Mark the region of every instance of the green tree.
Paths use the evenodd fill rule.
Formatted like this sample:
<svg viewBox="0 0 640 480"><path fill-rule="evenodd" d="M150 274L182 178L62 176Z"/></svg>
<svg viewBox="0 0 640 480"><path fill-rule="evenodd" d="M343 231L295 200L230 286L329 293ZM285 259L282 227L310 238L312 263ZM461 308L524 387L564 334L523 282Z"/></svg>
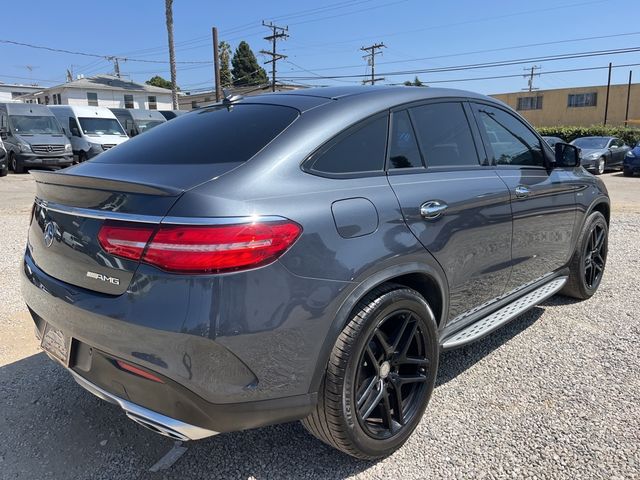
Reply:
<svg viewBox="0 0 640 480"><path fill-rule="evenodd" d="M172 88L172 82L160 76L156 75L151 78L145 82L146 84L154 86L171 90ZM178 86L177 88L178 92L180 89Z"/></svg>
<svg viewBox="0 0 640 480"><path fill-rule="evenodd" d="M405 81L404 84L406 86L419 86L417 87L427 86L416 76L415 75L414 81Z"/></svg>
<svg viewBox="0 0 640 480"><path fill-rule="evenodd" d="M221 87L228 87L232 85L232 76L230 68L231 52L231 48L229 44L222 40L219 44L219 52L220 74Z"/></svg>
<svg viewBox="0 0 640 480"><path fill-rule="evenodd" d="M259 85L268 83L266 71L259 65L255 56L247 42L241 41L237 48L231 61L232 69L233 84L237 86Z"/></svg>

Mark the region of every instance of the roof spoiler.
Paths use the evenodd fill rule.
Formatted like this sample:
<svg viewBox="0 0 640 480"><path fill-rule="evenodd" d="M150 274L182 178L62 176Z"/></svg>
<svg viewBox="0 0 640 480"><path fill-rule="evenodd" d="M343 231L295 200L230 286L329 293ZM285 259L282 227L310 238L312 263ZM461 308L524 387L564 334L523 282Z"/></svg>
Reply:
<svg viewBox="0 0 640 480"><path fill-rule="evenodd" d="M164 196L177 196L183 193L183 190L165 186L149 185L117 180L86 176L76 175L65 172L55 172L39 170L30 170L29 173L35 177L36 183L56 185L97 190Z"/></svg>

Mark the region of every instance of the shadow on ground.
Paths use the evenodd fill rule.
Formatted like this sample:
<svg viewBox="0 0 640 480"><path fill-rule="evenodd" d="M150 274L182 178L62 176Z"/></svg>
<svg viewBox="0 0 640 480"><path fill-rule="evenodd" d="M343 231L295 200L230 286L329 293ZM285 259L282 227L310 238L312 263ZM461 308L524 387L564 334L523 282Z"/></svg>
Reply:
<svg viewBox="0 0 640 480"><path fill-rule="evenodd" d="M127 419L117 407L102 401L77 386L65 370L40 353L0 368L0 466L3 478L135 478L139 479L172 478L310 478L341 479L365 470L374 463L358 461L323 444L305 432L299 422L216 436L205 440L186 444L188 450L179 461L166 471L151 474L148 469L172 448L173 441L148 431ZM442 355L437 385L447 383L536 322L544 310L535 308L495 333L474 344Z"/></svg>

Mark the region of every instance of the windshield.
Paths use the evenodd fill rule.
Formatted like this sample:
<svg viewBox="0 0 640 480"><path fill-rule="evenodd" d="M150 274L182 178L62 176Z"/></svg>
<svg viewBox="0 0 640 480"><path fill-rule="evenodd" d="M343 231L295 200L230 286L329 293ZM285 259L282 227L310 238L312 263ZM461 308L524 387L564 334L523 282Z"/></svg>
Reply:
<svg viewBox="0 0 640 480"><path fill-rule="evenodd" d="M14 134L61 134L62 130L54 116L38 116L16 115L10 115L10 121Z"/></svg>
<svg viewBox="0 0 640 480"><path fill-rule="evenodd" d="M119 123L116 119L106 118L99 118L79 118L81 127L84 134L105 135L125 135L124 131Z"/></svg>
<svg viewBox="0 0 640 480"><path fill-rule="evenodd" d="M166 122L164 122L157 120L135 120L137 126L140 133L142 133Z"/></svg>
<svg viewBox="0 0 640 480"><path fill-rule="evenodd" d="M573 145L583 149L601 149L605 148L610 138L602 137L587 137L575 139L572 143Z"/></svg>

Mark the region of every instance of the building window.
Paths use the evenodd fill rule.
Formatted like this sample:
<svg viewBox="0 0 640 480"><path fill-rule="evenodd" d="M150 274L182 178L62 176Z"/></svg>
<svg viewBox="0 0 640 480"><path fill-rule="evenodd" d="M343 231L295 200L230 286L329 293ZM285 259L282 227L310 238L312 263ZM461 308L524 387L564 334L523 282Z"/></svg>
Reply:
<svg viewBox="0 0 640 480"><path fill-rule="evenodd" d="M134 105L133 95L129 94L125 94L124 97L124 104L125 108L129 109L133 109L135 108Z"/></svg>
<svg viewBox="0 0 640 480"><path fill-rule="evenodd" d="M209 102L211 101L211 97L209 96L205 96L204 98L204 102Z"/></svg>
<svg viewBox="0 0 640 480"><path fill-rule="evenodd" d="M543 108L543 96L530 96L528 97L521 97L517 99L517 111L524 110L537 110Z"/></svg>
<svg viewBox="0 0 640 480"><path fill-rule="evenodd" d="M597 105L597 91L592 93L570 94L568 96L568 107L589 107Z"/></svg>
<svg viewBox="0 0 640 480"><path fill-rule="evenodd" d="M197 107L197 101L193 100L191 103L191 107L192 109L196 109Z"/></svg>
<svg viewBox="0 0 640 480"><path fill-rule="evenodd" d="M53 104L56 105L60 105L62 104L61 99L61 95L59 94L53 94Z"/></svg>
<svg viewBox="0 0 640 480"><path fill-rule="evenodd" d="M156 96L148 96L148 108L151 110L156 110L157 108Z"/></svg>
<svg viewBox="0 0 640 480"><path fill-rule="evenodd" d="M45 105L49 105L50 102L49 97L50 96L46 96L44 97Z"/></svg>
<svg viewBox="0 0 640 480"><path fill-rule="evenodd" d="M42 104L42 100L41 97L37 97L37 104Z"/></svg>
<svg viewBox="0 0 640 480"><path fill-rule="evenodd" d="M98 97L97 93L87 92L87 97L88 105L91 106L98 106Z"/></svg>

